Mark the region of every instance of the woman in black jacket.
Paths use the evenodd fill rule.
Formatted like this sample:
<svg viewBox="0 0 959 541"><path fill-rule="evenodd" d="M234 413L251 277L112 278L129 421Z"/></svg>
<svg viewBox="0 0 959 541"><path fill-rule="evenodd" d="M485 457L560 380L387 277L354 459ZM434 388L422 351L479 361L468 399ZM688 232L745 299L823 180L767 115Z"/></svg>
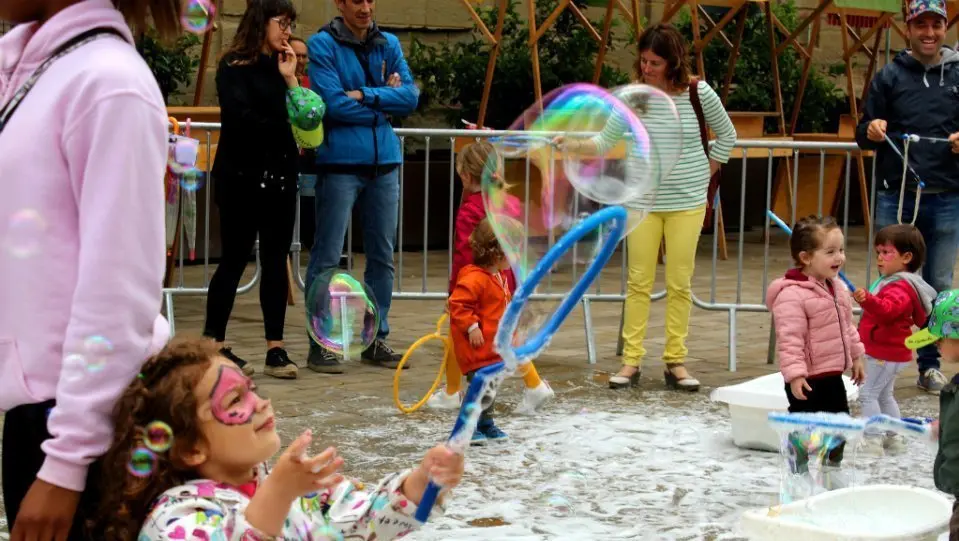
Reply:
<svg viewBox="0 0 959 541"><path fill-rule="evenodd" d="M291 130L285 104L287 89L299 86L295 75L296 57L288 42L295 25L296 12L290 0L250 0L232 44L219 63L216 76L216 84L221 110L222 129L212 173L214 197L219 208L222 257L209 285L204 335L217 341L224 356L230 359L248 375L253 373L253 367L224 346L227 323L233 307L237 288L259 233L259 250L262 273L260 296L267 346L265 373L278 378L297 378L297 366L289 358L282 343L289 284L286 272L287 257L291 245L295 215L298 149Z"/></svg>

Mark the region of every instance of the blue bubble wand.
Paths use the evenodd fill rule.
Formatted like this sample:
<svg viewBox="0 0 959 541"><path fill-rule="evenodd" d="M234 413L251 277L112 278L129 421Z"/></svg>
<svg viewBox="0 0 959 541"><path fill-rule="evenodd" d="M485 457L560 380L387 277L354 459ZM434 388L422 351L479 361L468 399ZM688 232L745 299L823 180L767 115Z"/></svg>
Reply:
<svg viewBox="0 0 959 541"><path fill-rule="evenodd" d="M792 235L792 230L786 223L770 210L767 210L767 215L780 229L784 230L787 234ZM850 291L855 291L856 289L852 282L850 281L842 271L839 271L839 277L846 285Z"/></svg>
<svg viewBox="0 0 959 541"><path fill-rule="evenodd" d="M519 366L533 360L547 348L552 337L598 276L613 254L625 231L628 213L623 206L609 206L577 223L564 235L555 244L536 265L519 287L505 311L494 339L494 347L504 361L478 370L468 389L448 442L449 447L457 452L465 453L474 432L484 405L491 403L499 386L506 377L516 372ZM556 310L538 331L523 344L514 347L512 341L522 313L536 287L561 257L579 241L600 228L608 233L596 256ZM415 514L416 521L426 523L442 487L430 480Z"/></svg>

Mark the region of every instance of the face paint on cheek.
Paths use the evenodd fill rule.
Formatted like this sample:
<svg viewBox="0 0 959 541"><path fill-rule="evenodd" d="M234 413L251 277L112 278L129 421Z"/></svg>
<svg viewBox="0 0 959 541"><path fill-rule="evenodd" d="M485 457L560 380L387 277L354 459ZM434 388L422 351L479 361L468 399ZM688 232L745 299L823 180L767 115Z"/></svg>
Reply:
<svg viewBox="0 0 959 541"><path fill-rule="evenodd" d="M211 411L214 418L221 423L228 425L237 425L250 423L256 409L257 397L249 388L249 380L240 371L224 366L220 366L217 379L210 396Z"/></svg>

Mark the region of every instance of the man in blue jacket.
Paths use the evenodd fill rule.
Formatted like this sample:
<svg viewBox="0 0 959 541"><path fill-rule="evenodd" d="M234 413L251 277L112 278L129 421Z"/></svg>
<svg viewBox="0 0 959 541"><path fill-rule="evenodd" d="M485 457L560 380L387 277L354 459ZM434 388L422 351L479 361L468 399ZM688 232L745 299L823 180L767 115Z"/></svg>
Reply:
<svg viewBox="0 0 959 541"><path fill-rule="evenodd" d="M391 125L390 117L410 115L416 109L419 95L396 37L379 29L373 19L375 0L335 0L341 14L308 40L308 72L312 89L320 95L327 106L324 122L325 141L317 150L319 177L316 193L316 232L308 266L307 292L317 278L327 282L338 267L343 242L355 202L361 204L364 247L367 259L364 281L371 289L379 309L380 323L376 340L361 356L363 361L395 369L400 358L385 342L389 329L388 320L394 277L393 252L397 227L399 192L398 173L402 158L399 140ZM335 354L312 342L307 366L318 372L343 373Z"/></svg>
<svg viewBox="0 0 959 541"><path fill-rule="evenodd" d="M927 262L922 269L923 278L939 292L951 289L959 242L959 102L959 53L943 45L946 33L947 15L944 0L912 0L907 2L906 18L909 49L902 51L876 75L871 84L865 104L863 117L857 126L856 139L861 149L876 150L876 171L877 195L875 224L877 228L901 222L914 223L924 236L928 251ZM947 382L940 370L939 353L934 345L918 350L919 376L918 387L937 395ZM903 161L886 140L887 136L902 153L905 134L919 135L921 139L909 143L908 158L912 171L903 172ZM919 189L920 178L924 186Z"/></svg>

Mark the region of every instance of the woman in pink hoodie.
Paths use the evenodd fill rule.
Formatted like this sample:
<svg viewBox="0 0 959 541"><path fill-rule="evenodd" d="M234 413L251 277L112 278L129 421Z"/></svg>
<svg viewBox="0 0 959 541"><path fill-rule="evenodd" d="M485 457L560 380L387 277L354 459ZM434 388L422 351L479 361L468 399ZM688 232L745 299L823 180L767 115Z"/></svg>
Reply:
<svg viewBox="0 0 959 541"><path fill-rule="evenodd" d="M862 358L865 351L853 318L851 293L837 277L845 261L843 232L833 218L810 216L800 220L795 226L790 241L791 254L796 266L783 277L772 282L767 291L766 304L772 311L776 334L778 355L790 412L850 413L842 374L850 369L854 382L861 384L865 376ZM842 460L844 443L829 451L827 467L838 468ZM794 473L806 473L808 459L802 446L796 444L797 458Z"/></svg>
<svg viewBox="0 0 959 541"><path fill-rule="evenodd" d="M96 500L87 485L89 467L110 446L114 429L110 417L116 400L139 371L141 364L164 344L170 332L160 313L165 250L163 196L163 181L167 158L167 115L155 78L135 49L127 20L142 28L148 16L162 35L174 35L178 30L180 0L15 0L0 2L0 19L18 24L0 39L0 176L4 192L0 200L0 412L5 412L2 457L2 478L5 509L13 540L83 539L84 509Z"/></svg>

